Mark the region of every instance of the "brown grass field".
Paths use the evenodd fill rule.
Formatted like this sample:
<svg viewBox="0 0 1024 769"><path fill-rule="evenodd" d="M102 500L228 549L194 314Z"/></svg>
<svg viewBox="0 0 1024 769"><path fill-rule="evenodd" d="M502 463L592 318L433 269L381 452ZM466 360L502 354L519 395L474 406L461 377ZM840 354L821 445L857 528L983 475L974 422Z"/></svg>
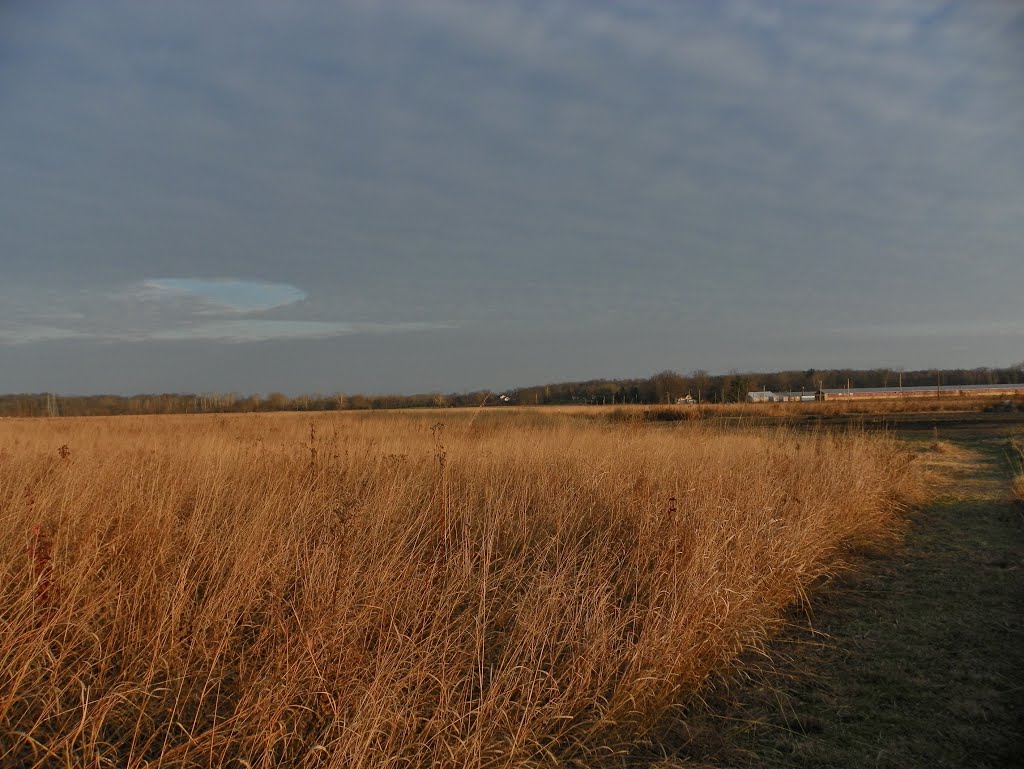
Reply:
<svg viewBox="0 0 1024 769"><path fill-rule="evenodd" d="M970 415L1009 406L1013 411L1024 411L1024 399L1017 397L1010 398L999 396L949 396L940 397L925 397L898 399L833 400L816 402L701 404L681 406L657 405L599 407L588 409L600 418L609 415L624 419L636 418L644 414L657 421L659 413L663 417L672 411L678 419L706 420L737 419L791 421L817 417L880 417L888 415ZM579 410L579 407L560 407L564 410Z"/></svg>
<svg viewBox="0 0 1024 769"><path fill-rule="evenodd" d="M734 669L741 653L760 650L793 606L824 578L845 569L863 548L883 548L900 538L904 503L919 492L910 450L887 435L715 427L697 420L667 424L575 416L570 410L466 411L0 420L0 767L144 767L518 767L650 765L685 728L709 681Z"/></svg>

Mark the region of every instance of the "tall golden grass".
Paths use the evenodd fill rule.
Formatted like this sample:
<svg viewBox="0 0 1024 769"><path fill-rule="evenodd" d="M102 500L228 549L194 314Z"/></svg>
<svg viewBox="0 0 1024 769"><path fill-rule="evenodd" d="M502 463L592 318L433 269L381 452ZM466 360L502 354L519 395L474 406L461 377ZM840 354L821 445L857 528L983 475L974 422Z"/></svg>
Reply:
<svg viewBox="0 0 1024 769"><path fill-rule="evenodd" d="M852 549L889 543L899 534L901 500L914 489L909 454L885 437L717 430L691 423L667 425L603 423L538 412L152 417L0 421L0 766L478 767L612 765L653 750L710 678L728 668L742 650L760 646L815 581L843 567Z"/></svg>

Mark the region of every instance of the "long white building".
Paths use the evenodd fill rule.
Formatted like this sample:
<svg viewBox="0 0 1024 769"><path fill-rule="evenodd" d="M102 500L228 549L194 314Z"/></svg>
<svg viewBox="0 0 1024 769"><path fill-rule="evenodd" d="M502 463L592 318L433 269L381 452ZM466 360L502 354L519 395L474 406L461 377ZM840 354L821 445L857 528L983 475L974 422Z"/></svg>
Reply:
<svg viewBox="0 0 1024 769"><path fill-rule="evenodd" d="M888 399L905 398L991 396L1024 396L1024 383L1017 384L961 385L949 385L872 388L829 388L817 391L789 392L774 392L770 391L748 392L747 402L778 402L799 401Z"/></svg>

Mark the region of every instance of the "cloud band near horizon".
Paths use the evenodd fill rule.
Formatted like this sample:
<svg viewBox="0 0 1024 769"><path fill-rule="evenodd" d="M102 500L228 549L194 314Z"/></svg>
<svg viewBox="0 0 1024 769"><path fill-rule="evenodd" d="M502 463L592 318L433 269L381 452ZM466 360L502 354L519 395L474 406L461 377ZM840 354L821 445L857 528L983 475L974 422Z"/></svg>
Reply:
<svg viewBox="0 0 1024 769"><path fill-rule="evenodd" d="M68 340L108 342L167 342L200 341L238 343L278 340L322 339L361 334L388 334L454 328L457 324L451 321L356 321L282 317L280 313L307 300L307 292L293 284L233 278L150 278L112 290L84 289L68 293L58 302L62 309L57 313L30 307L31 303L4 303L15 311L7 318L0 309L0 344L19 345ZM45 304L52 306L56 299L50 295Z"/></svg>

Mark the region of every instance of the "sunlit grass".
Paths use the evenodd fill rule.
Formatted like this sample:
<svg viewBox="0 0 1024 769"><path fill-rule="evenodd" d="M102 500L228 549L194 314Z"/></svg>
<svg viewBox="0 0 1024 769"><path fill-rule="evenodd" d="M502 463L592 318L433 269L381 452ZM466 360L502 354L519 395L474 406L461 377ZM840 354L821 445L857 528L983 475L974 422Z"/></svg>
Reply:
<svg viewBox="0 0 1024 769"><path fill-rule="evenodd" d="M3 421L0 433L0 764L15 766L298 766L353 767L605 765L652 750L710 677L730 667L741 650L760 645L817 580L844 567L853 549L888 544L899 536L901 500L915 491L909 451L885 437L718 430L697 424L610 423L537 410L526 412L160 417Z"/></svg>

